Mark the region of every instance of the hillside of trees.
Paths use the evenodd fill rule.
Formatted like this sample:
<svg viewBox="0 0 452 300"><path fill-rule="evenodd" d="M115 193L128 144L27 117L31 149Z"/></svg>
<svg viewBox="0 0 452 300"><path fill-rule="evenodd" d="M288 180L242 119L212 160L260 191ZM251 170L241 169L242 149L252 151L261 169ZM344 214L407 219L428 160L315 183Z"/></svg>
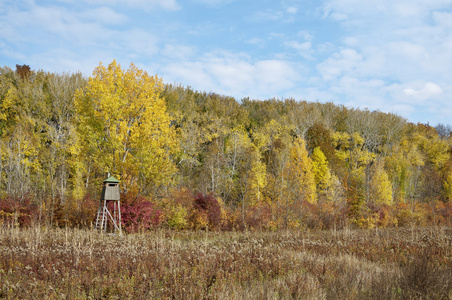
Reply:
<svg viewBox="0 0 452 300"><path fill-rule="evenodd" d="M91 226L96 214L103 180L111 175L120 180L124 228L130 232L160 226L178 229L197 229L224 230L298 228L338 228L349 226L364 228L450 224L452 213L452 138L450 125L414 124L395 114L346 107L332 103L309 102L292 99L240 100L212 93L196 91L182 85L165 85L160 77L150 75L132 65L126 70L114 61L106 67L100 64L89 78L77 73L58 74L32 70L26 65L0 68L0 223L26 226L37 222L53 226Z"/></svg>

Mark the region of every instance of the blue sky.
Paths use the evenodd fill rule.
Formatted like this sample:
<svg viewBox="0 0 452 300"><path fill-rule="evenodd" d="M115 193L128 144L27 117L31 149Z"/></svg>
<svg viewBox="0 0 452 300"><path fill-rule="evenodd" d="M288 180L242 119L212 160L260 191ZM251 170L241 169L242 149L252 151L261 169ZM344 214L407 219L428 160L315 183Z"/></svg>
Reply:
<svg viewBox="0 0 452 300"><path fill-rule="evenodd" d="M100 62L107 66L114 58L126 69L131 62L153 75L158 74L167 83L179 83L197 90L233 96L238 100L247 97L254 99L285 98L341 104L350 107L397 113L412 122L452 124L452 0L245 0L61 0L49 1L27 0L1 0L0 5L0 65L15 68L15 64L27 64L33 69L62 73L80 71L89 77Z"/></svg>

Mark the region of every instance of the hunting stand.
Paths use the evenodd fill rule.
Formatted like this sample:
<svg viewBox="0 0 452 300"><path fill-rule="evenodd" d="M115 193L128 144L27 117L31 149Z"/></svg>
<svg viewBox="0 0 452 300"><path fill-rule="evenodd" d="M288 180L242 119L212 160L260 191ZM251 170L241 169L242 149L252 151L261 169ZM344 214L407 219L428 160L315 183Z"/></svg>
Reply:
<svg viewBox="0 0 452 300"><path fill-rule="evenodd" d="M121 224L120 197L119 186L119 182L115 177L110 177L103 181L104 184L101 196L99 208L97 214L95 228L100 230L107 231L109 220L112 226L114 233L119 230L119 234L122 235Z"/></svg>

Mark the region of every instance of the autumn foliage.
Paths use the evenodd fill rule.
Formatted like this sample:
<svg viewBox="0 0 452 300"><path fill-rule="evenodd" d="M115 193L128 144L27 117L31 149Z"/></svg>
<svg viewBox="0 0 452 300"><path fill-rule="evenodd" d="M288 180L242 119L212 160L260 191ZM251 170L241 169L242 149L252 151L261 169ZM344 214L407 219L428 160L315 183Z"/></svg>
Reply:
<svg viewBox="0 0 452 300"><path fill-rule="evenodd" d="M122 224L125 230L130 233L138 232L146 230L152 227L156 227L160 224L162 215L162 209L157 208L155 204L142 197L137 197L131 200L130 197L126 197L125 201L121 205L121 218Z"/></svg>
<svg viewBox="0 0 452 300"><path fill-rule="evenodd" d="M212 93L199 92L179 85L165 85L162 78L150 75L131 64L127 70L115 61L106 66L100 64L89 78L76 74L56 74L33 70L27 65L17 66L15 71L0 67L0 222L5 225L28 226L34 222L54 226L92 227L99 202L102 182L109 174L119 178L122 197L123 228L127 232L144 231L153 228L220 230L320 229L353 227L368 228L450 225L452 214L452 140L448 125L413 124L395 114L349 108L331 103L271 99L267 100L236 99Z"/></svg>

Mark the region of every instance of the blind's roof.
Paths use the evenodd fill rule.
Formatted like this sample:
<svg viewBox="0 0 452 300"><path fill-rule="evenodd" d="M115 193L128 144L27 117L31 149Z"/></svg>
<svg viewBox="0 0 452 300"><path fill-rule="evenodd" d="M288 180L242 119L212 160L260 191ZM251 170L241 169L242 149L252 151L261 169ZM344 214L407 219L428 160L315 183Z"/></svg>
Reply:
<svg viewBox="0 0 452 300"><path fill-rule="evenodd" d="M119 180L118 180L112 176L109 177L109 178L103 181L103 182L112 183L119 183Z"/></svg>

